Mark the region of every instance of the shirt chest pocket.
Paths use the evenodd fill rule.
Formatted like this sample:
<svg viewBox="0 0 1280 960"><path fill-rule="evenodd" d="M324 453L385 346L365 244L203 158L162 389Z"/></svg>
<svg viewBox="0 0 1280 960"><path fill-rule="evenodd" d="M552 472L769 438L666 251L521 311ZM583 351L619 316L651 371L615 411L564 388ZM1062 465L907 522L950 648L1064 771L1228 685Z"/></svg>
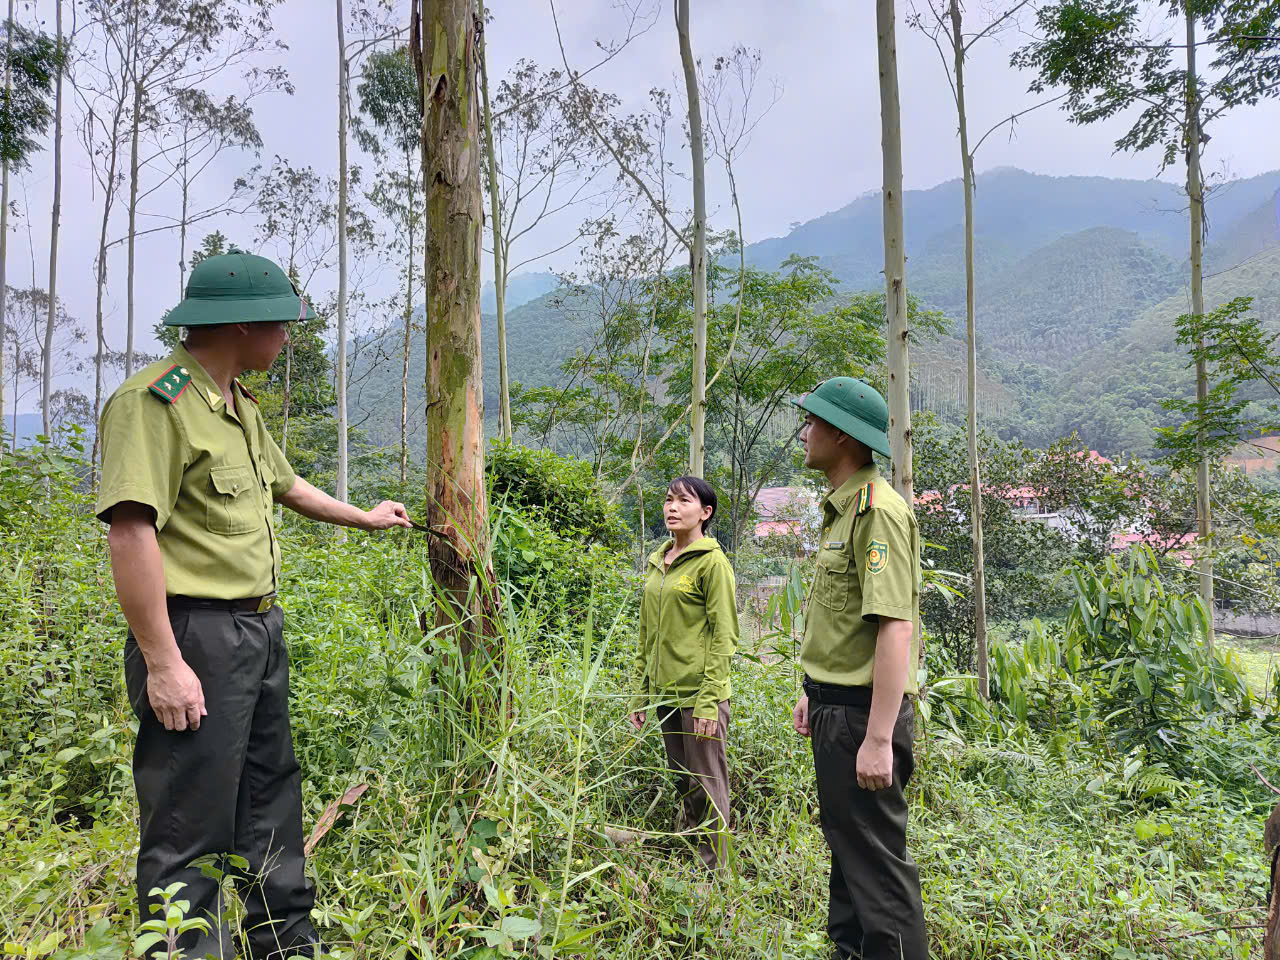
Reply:
<svg viewBox="0 0 1280 960"><path fill-rule="evenodd" d="M852 586L849 555L842 551L824 550L818 555L813 595L815 601L832 610L843 610L847 606Z"/></svg>
<svg viewBox="0 0 1280 960"><path fill-rule="evenodd" d="M261 505L261 497L252 468L247 464L213 466L210 471L211 488L207 502L206 526L210 532L222 535L234 535L252 532L260 527L264 521Z"/></svg>

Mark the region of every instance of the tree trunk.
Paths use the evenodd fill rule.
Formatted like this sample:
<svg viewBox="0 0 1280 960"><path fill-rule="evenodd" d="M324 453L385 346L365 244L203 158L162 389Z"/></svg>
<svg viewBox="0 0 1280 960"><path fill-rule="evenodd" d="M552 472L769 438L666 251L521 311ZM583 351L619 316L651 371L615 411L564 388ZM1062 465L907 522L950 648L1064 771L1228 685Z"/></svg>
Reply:
<svg viewBox="0 0 1280 960"><path fill-rule="evenodd" d="M7 246L10 169L6 160L0 175L0 426L4 421L4 366L3 359L6 329L7 287ZM12 46L12 31L15 0L9 0L6 27L5 70L5 100L9 99L12 79L9 64ZM4 449L0 430L0 456L3 456ZM16 449L16 425L12 442ZM14 408L16 413L17 399L15 387Z"/></svg>
<svg viewBox="0 0 1280 960"><path fill-rule="evenodd" d="M281 448L282 455L287 456L290 420L292 363L294 352L292 342L286 344L286 358L285 375L283 388Z"/></svg>
<svg viewBox="0 0 1280 960"><path fill-rule="evenodd" d="M427 346L427 524L433 531L428 555L433 578L452 600L453 611L441 610L441 615L461 627L458 640L464 659L485 655L495 663L500 656L491 619L490 572L484 569L488 535L484 465L480 304L483 225L477 78L477 29L474 0L435 0L425 5L421 21L424 103L423 145L427 225L425 268ZM480 590L470 590L475 575L480 574ZM418 22L416 0L410 22Z"/></svg>
<svg viewBox="0 0 1280 960"><path fill-rule="evenodd" d="M57 296L57 274L61 203L63 72L60 65L55 78L55 102L53 156L53 197L52 201L48 290L48 308L44 337L41 404L44 435L52 436L51 407L52 381L52 358ZM62 41L62 0L56 0L56 28L58 48L61 53Z"/></svg>
<svg viewBox="0 0 1280 960"><path fill-rule="evenodd" d="M1187 160L1187 190L1190 214L1190 256L1192 313L1199 319L1205 315L1202 268L1203 226L1203 186L1201 172L1201 135L1196 52L1195 18L1188 3L1184 9L1187 40L1186 140ZM1204 448L1203 427L1197 437L1198 454L1197 477L1197 516L1200 547L1204 552L1198 562L1200 595L1208 614L1210 627L1206 640L1207 649L1212 653L1214 644L1213 618L1214 606L1213 559L1209 551L1212 532L1210 497L1209 460ZM1197 343L1196 382L1197 401L1202 412L1207 399L1208 378L1202 337Z"/></svg>
<svg viewBox="0 0 1280 960"><path fill-rule="evenodd" d="M136 247L136 221L139 180L139 144L142 102L142 84L137 72L137 30L138 4L134 5L134 54L131 73L134 89L131 138L130 171L130 194L128 212L127 262L127 316L125 370L126 379L133 374L135 334L135 269Z"/></svg>
<svg viewBox="0 0 1280 960"><path fill-rule="evenodd" d="M493 257L497 326L499 381L499 434L504 441L511 442L513 433L510 402L505 307L506 277L503 253L501 220L499 202L498 168L493 134L483 26L484 18L484 4L481 0L479 11L482 26L479 40L481 81L486 139L486 152L489 176L490 224L493 241Z"/></svg>
<svg viewBox="0 0 1280 960"><path fill-rule="evenodd" d="M885 262L889 430L892 458L891 484L913 506L912 436L910 412L907 301L902 200L902 160L899 95L896 56L894 0L876 0L883 162L883 225Z"/></svg>
<svg viewBox="0 0 1280 960"><path fill-rule="evenodd" d="M185 272L186 268L185 255L187 235L187 220L189 207L190 185L188 170L188 158L186 140L186 132L184 128L184 137L181 182L181 212L179 224L179 281L178 302L185 300Z"/></svg>
<svg viewBox="0 0 1280 960"><path fill-rule="evenodd" d="M691 396L691 417L689 469L692 475L703 477L705 453L707 318L706 210L704 140L696 70L689 29L689 0L676 0L676 19L688 104L693 186L693 242L691 250L691 269L694 305L694 354Z"/></svg>
<svg viewBox="0 0 1280 960"><path fill-rule="evenodd" d="M337 462L335 488L335 497L344 502L348 499L347 341L346 319L347 297L347 206L348 200L347 123L348 66L345 50L345 38L343 0L336 0L338 59L338 152L339 160L337 225L338 237L337 349L336 364L336 399L338 410Z"/></svg>
<svg viewBox="0 0 1280 960"><path fill-rule="evenodd" d="M415 226L412 160L411 154L406 151L408 254L406 268L406 291L401 392L401 404L400 471L402 488L407 484L407 463L408 377L410 361L412 321L413 271L415 252Z"/></svg>
<svg viewBox="0 0 1280 960"><path fill-rule="evenodd" d="M977 440L978 409L974 258L974 166L969 147L964 79L965 53L959 0L950 0L951 31L954 49L955 87L964 188L965 234L966 324L968 377L968 452L970 473L971 527L973 562L973 594L975 617L975 654L979 693L984 701L990 698L987 635L981 479Z"/></svg>

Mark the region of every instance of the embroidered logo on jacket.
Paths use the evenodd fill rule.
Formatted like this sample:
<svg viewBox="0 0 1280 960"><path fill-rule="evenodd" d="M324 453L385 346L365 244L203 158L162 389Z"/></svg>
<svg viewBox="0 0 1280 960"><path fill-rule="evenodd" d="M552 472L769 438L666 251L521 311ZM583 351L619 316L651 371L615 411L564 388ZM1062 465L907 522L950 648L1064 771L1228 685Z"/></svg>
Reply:
<svg viewBox="0 0 1280 960"><path fill-rule="evenodd" d="M873 539L867 549L867 571L871 574L877 574L883 570L887 562L888 548L886 543Z"/></svg>

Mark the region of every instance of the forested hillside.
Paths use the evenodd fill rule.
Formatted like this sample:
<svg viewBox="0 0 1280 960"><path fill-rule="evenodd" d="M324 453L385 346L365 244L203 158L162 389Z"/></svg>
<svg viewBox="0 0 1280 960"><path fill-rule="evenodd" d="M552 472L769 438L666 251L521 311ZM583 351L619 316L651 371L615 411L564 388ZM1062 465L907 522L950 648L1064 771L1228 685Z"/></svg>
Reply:
<svg viewBox="0 0 1280 960"><path fill-rule="evenodd" d="M1151 454L1151 427L1167 423L1159 401L1185 384L1184 357L1173 350L1173 319L1189 310L1184 292L1186 239L1181 188L1173 183L1089 177L1052 177L1001 168L977 177L977 293L982 405L990 428L1007 438L1041 446L1075 428L1089 445L1105 453ZM1208 200L1210 230L1206 259L1211 306L1231 296L1254 295L1261 314L1280 325L1274 303L1280 292L1274 252L1280 241L1276 202L1279 171L1221 186ZM818 257L848 292L879 289L882 263L879 195L870 194L778 237L747 246L748 264L774 270L793 254ZM512 380L531 386L559 383L561 362L578 348L588 349L597 322L553 291L551 273L513 277L508 320ZM964 302L962 199L958 180L905 194L909 291L953 320L962 315ZM957 422L964 410L963 342L952 337L919 347L914 356L914 403ZM376 444L398 439L399 381L382 369L374 379L360 363L353 377L357 392L353 423L363 424ZM495 417L497 391L496 334L491 295L485 300L485 396L487 417ZM411 409L422 404L422 346L416 343L410 369Z"/></svg>

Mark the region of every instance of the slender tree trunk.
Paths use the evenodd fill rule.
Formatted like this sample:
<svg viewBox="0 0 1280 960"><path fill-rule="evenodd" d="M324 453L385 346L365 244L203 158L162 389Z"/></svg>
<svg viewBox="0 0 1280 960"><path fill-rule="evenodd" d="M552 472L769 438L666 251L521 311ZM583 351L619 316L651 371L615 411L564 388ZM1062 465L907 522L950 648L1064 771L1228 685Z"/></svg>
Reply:
<svg viewBox="0 0 1280 960"><path fill-rule="evenodd" d="M4 421L5 392L4 387L4 349L6 336L7 280L7 249L10 170L6 160L0 173L0 426ZM10 96L12 78L9 63L12 46L12 34L15 0L9 0L6 25L5 70L4 84L6 102ZM16 449L16 423L11 441ZM0 436L0 457L4 451L2 436ZM15 386L14 397L14 412L17 406L17 394Z"/></svg>
<svg viewBox="0 0 1280 960"><path fill-rule="evenodd" d="M138 9L135 3L134 18L134 54L131 73L134 89L132 120L130 166L130 194L128 212L127 271L127 315L125 373L126 379L133 374L135 336L135 273L136 251L136 222L139 180L139 144L142 103L142 85L138 74L137 41L138 29L137 25Z"/></svg>
<svg viewBox="0 0 1280 960"><path fill-rule="evenodd" d="M482 27L479 41L481 81L486 139L486 153L489 177L490 223L492 238L497 327L499 382L499 435L505 441L510 442L513 436L510 401L505 308L506 274L504 263L498 181L499 171L495 150L483 27L484 19L484 3L480 0L479 9Z"/></svg>
<svg viewBox="0 0 1280 960"><path fill-rule="evenodd" d="M955 87L964 187L965 234L966 325L968 376L968 452L970 473L971 525L973 561L973 596L975 612L975 653L979 692L984 701L990 697L988 661L981 478L977 440L978 409L974 257L974 210L975 190L973 158L969 149L964 79L965 53L959 0L949 0L954 52Z"/></svg>
<svg viewBox="0 0 1280 960"><path fill-rule="evenodd" d="M406 290L401 391L400 456L400 471L402 488L407 482L407 460L408 378L410 359L412 322L413 268L415 253L415 220L413 204L414 200L411 152L406 152L407 196L407 208L408 252L406 267Z"/></svg>
<svg viewBox="0 0 1280 960"><path fill-rule="evenodd" d="M338 49L338 149L339 161L337 226L338 234L337 352L336 363L336 399L338 410L338 438L335 498L345 502L348 498L347 339L346 319L347 301L347 205L348 201L347 126L348 66L346 57L343 0L336 0L337 41Z"/></svg>
<svg viewBox="0 0 1280 960"><path fill-rule="evenodd" d="M1196 21L1188 3L1184 9L1187 40L1186 140L1187 162L1187 190L1190 214L1190 256L1192 313L1198 318L1205 315L1202 268L1204 199L1201 166L1201 142L1200 110L1196 58ZM1208 613L1210 626L1205 642L1211 654L1214 646L1213 616L1214 609L1213 558L1209 551L1212 534L1209 459L1204 449L1204 436L1202 427L1197 438L1199 456L1197 468L1197 517L1200 546L1204 552L1198 562L1200 595ZM1196 397L1202 411L1207 400L1208 384L1207 368L1203 353L1204 344L1202 338L1197 344L1196 381Z"/></svg>
<svg viewBox="0 0 1280 960"><path fill-rule="evenodd" d="M48 436L52 435L51 395L52 391L52 357L57 295L57 269L61 203L61 176L63 81L63 70L59 67L55 79L55 102L53 156L53 190L49 262L48 297L48 310L44 335L42 378L42 413L43 433ZM56 27L58 48L61 53L62 41L62 0L56 0Z"/></svg>
<svg viewBox="0 0 1280 960"><path fill-rule="evenodd" d="M706 218L704 140L695 62L691 42L689 26L689 0L676 0L676 18L689 112L689 125L692 165L694 218L691 262L694 308L694 353L691 398L692 402L689 469L692 475L701 477L704 473L706 401L707 307Z"/></svg>
<svg viewBox="0 0 1280 960"><path fill-rule="evenodd" d="M179 282L178 301L185 299L186 247L190 190L190 183L188 173L188 166L189 160L187 151L186 130L182 133L184 137L181 179L181 212L179 224Z"/></svg>
<svg viewBox="0 0 1280 960"><path fill-rule="evenodd" d="M475 0L435 0L424 5L421 23L424 102L423 147L426 188L426 248L425 265L427 354L427 524L436 534L430 541L429 558L433 578L454 601L448 619L460 626L459 647L466 660L483 653L497 663L501 654L496 644L485 561L488 536L484 464L480 303L483 229ZM412 23L417 23L417 0L413 1ZM479 573L481 590L469 589Z"/></svg>
<svg viewBox="0 0 1280 960"><path fill-rule="evenodd" d="M896 55L894 0L876 0L883 162L883 224L885 263L889 429L892 457L892 485L913 506L912 436L911 432L907 302L902 199L903 180L899 94Z"/></svg>
<svg viewBox="0 0 1280 960"><path fill-rule="evenodd" d="M292 366L294 350L291 342L286 345L286 361L282 405L282 419L281 452L287 456L291 407L291 388Z"/></svg>

